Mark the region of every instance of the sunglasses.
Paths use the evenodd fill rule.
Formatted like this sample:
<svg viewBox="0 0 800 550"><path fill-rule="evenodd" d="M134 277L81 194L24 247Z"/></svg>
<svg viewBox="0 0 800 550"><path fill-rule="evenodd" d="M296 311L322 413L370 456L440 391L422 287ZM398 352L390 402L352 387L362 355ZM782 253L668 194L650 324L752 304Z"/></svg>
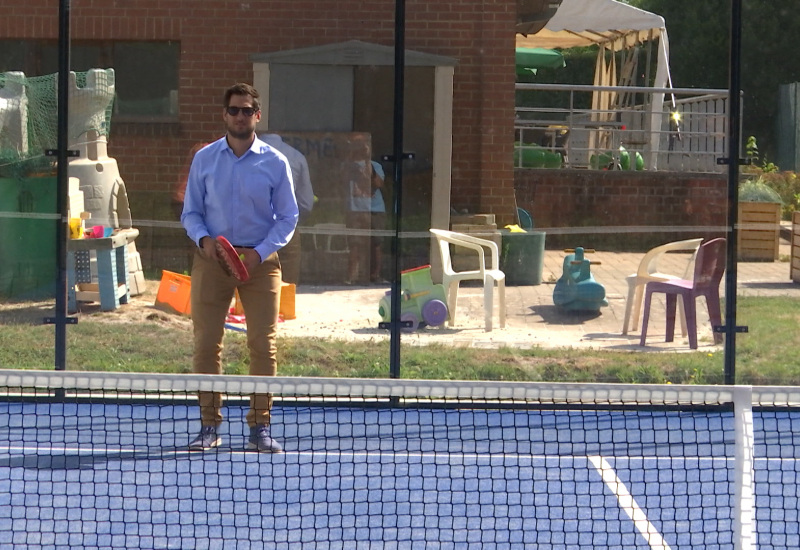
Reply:
<svg viewBox="0 0 800 550"><path fill-rule="evenodd" d="M259 110L252 107L242 107L228 106L225 111L231 116L237 116L241 112L247 117L251 117Z"/></svg>

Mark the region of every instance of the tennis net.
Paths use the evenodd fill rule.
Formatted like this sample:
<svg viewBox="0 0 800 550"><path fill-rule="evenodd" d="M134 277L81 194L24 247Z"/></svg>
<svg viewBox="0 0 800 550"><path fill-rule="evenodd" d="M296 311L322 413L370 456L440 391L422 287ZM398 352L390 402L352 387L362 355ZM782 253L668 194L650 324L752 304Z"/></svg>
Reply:
<svg viewBox="0 0 800 550"><path fill-rule="evenodd" d="M23 371L0 371L0 548L465 548L500 549L533 548L748 548L755 542L753 388L746 387L516 383ZM771 481L785 482L796 470L788 462L762 469L770 517L763 539L771 547L791 547L797 541L797 501L774 496ZM267 392L274 396L271 433L285 448L281 455L246 451L248 395ZM197 391L217 391L225 394L223 445L206 452L188 452L187 445L200 429ZM777 415L761 423L774 429L773 452L786 459L786 417ZM775 389L769 399L786 404L794 393Z"/></svg>

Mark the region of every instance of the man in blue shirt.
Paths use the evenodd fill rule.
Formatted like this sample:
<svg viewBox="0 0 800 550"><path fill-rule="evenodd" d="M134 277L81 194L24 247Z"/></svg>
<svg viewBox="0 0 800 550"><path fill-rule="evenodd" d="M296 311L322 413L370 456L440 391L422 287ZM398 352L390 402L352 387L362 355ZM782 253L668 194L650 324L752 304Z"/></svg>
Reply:
<svg viewBox="0 0 800 550"><path fill-rule="evenodd" d="M298 211L289 164L285 156L256 137L255 128L261 117L259 94L251 85L240 83L227 89L224 95L223 117L227 135L196 152L189 172L181 221L189 236L198 246L193 258L191 274L191 303L194 338L193 370L197 373L216 374L223 372L220 359L225 322L234 293L238 290L247 321L247 339L250 356L250 374L273 376L277 373L276 343L281 281L281 269L277 253L291 239L297 223ZM282 448L270 435L269 428L272 399L271 394L254 394L246 420L250 427L249 448L267 452L281 452ZM199 399L202 428L200 433L190 444L190 450L206 450L222 444L218 431L222 421L220 393L200 392ZM226 273L218 263L214 240L219 234L225 237L235 246L251 277L244 284Z"/></svg>

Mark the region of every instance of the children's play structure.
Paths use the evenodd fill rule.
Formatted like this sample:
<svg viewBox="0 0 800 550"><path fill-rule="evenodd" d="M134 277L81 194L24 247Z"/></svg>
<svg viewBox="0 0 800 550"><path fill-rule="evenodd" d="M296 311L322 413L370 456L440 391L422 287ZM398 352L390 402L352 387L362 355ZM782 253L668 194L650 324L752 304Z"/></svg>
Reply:
<svg viewBox="0 0 800 550"><path fill-rule="evenodd" d="M4 168L0 176L0 210L10 212L2 232L6 234L20 234L25 246L17 246L26 254L15 254L7 249L0 250L0 256L6 267L0 271L0 295L29 295L37 289L28 289L22 284L38 272L42 273L41 293L52 294L56 259L50 243L54 228L31 217L30 212L56 214L56 186L54 161L49 152L56 146L57 128L56 74L28 77L22 72L0 73L0 167ZM85 261L91 280L84 282L104 286L105 269L99 271L95 264L98 252L110 249L110 236L123 235L124 239L114 241L114 248L122 247L126 266L118 284L126 286L125 294L138 295L144 290L144 277L140 257L134 242L139 232L133 228L126 190L115 159L108 156L107 149L111 115L116 90L114 69L92 69L87 72L69 73L69 107L68 148L70 152L67 206L71 240L81 239L90 224L109 235L90 235L98 238L95 242L68 245L68 264ZM78 285L73 275L70 284ZM111 272L119 271L112 265ZM73 255L85 257L77 260Z"/></svg>

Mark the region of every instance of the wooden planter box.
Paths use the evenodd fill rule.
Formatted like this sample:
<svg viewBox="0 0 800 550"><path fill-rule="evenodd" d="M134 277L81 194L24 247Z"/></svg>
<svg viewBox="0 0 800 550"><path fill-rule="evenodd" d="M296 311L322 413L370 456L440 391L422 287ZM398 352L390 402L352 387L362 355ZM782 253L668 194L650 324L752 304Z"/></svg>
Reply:
<svg viewBox="0 0 800 550"><path fill-rule="evenodd" d="M792 218L791 253L790 275L793 282L800 283L800 212L794 211Z"/></svg>
<svg viewBox="0 0 800 550"><path fill-rule="evenodd" d="M743 261L774 261L779 259L779 247L780 227L781 205L777 203L751 202L740 202L738 212L739 231L738 236L738 260Z"/></svg>

